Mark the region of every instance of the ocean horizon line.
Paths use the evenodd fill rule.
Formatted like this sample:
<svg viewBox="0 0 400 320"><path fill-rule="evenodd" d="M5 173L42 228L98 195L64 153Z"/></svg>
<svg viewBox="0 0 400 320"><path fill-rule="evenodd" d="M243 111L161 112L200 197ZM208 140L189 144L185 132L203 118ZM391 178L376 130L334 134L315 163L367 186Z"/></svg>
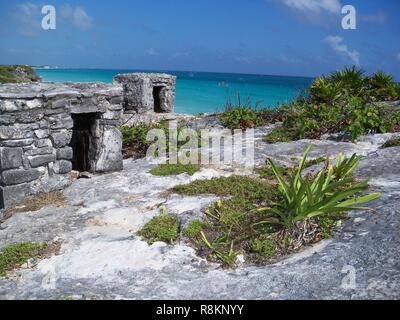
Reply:
<svg viewBox="0 0 400 320"><path fill-rule="evenodd" d="M166 73L170 72L174 73L194 73L205 74L238 75L249 76L272 77L282 77L293 78L314 79L319 76L309 76L303 75L305 76L295 75L288 75L253 73L230 72L214 71L207 71L187 70L183 70L151 69L145 69L123 68L102 68L80 67L75 67L41 66L31 66L37 70L87 70L110 71L124 71L143 72L148 73L152 72L157 73Z"/></svg>

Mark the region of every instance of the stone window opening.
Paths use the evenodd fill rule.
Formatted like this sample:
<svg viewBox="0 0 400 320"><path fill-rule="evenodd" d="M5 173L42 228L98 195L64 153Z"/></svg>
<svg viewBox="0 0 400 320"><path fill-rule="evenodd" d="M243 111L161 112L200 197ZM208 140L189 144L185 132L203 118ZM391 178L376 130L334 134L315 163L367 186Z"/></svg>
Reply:
<svg viewBox="0 0 400 320"><path fill-rule="evenodd" d="M162 97L161 95L164 88L163 86L154 86L153 89L154 110L155 113L163 113L165 112L162 107Z"/></svg>
<svg viewBox="0 0 400 320"><path fill-rule="evenodd" d="M95 120L99 117L98 113L85 113L83 114L72 114L73 124L73 129L71 142L70 146L73 150L72 169L76 171L83 172L90 172L95 168L91 168L91 164L93 149L93 136L92 129L95 123Z"/></svg>

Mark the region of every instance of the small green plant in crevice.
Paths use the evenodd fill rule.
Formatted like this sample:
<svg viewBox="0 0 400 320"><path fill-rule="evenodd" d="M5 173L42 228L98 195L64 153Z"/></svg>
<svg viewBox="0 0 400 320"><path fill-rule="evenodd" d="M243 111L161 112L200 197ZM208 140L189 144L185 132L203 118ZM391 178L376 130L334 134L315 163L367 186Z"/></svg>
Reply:
<svg viewBox="0 0 400 320"><path fill-rule="evenodd" d="M185 165L181 164L161 164L152 169L151 169L150 173L155 176L164 176L179 175L185 173L186 173L191 176L193 175L200 170L200 166L198 165L189 164Z"/></svg>
<svg viewBox="0 0 400 320"><path fill-rule="evenodd" d="M393 138L385 142L381 147L382 149L396 147L400 147L400 137L396 138Z"/></svg>
<svg viewBox="0 0 400 320"><path fill-rule="evenodd" d="M162 215L163 216L158 216L151 219L137 234L142 237L150 244L157 242L165 242L169 244L175 243L178 238L179 234L179 221L176 216L172 216Z"/></svg>
<svg viewBox="0 0 400 320"><path fill-rule="evenodd" d="M267 259L272 257L276 254L277 250L277 246L276 239L274 235L267 237L261 237L252 241L250 244L251 244L251 250L259 256L259 258L263 259Z"/></svg>
<svg viewBox="0 0 400 320"><path fill-rule="evenodd" d="M200 236L202 229L203 231L204 226L204 222L201 220L197 219L190 222L190 223L186 228L183 233L185 237L191 238L193 239L199 236Z"/></svg>
<svg viewBox="0 0 400 320"><path fill-rule="evenodd" d="M47 249L47 244L41 243L24 242L10 245L0 250L0 277L4 277L7 273L16 269L20 267L24 264L28 262L28 260L40 256L43 250Z"/></svg>

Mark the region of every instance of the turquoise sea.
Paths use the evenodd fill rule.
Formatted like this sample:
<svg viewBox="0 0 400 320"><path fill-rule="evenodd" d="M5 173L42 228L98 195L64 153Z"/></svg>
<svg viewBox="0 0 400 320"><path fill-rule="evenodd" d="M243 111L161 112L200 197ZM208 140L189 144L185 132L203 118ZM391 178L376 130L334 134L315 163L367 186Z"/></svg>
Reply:
<svg viewBox="0 0 400 320"><path fill-rule="evenodd" d="M175 107L175 111L179 113L195 114L199 113L223 111L225 103L229 98L233 104L237 101L237 96L239 92L242 103L249 97L253 106L266 107L273 108L280 104L285 104L304 92L310 85L313 79L304 77L277 76L257 75L216 73L162 71L177 76L177 87ZM90 69L38 69L37 71L44 81L57 82L100 82L111 83L114 76L120 73L139 72L144 72L139 70L112 70Z"/></svg>

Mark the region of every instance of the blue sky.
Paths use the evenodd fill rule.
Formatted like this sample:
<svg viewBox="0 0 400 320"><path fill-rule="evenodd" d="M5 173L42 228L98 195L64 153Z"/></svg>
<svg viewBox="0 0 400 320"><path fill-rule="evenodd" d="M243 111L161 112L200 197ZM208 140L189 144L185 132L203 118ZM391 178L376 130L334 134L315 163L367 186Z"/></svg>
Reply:
<svg viewBox="0 0 400 320"><path fill-rule="evenodd" d="M20 1L0 0L0 64L45 64L63 67L74 67L201 71L314 76L349 65L356 64L368 72L380 69L393 74L400 79L400 0L394 0L339 0L128 0L100 1L77 0L57 1L53 0L37 1ZM41 30L41 9L43 5L54 5L57 11L57 29L49 31ZM357 10L357 30L344 30L341 26L341 7L346 4L352 4Z"/></svg>

